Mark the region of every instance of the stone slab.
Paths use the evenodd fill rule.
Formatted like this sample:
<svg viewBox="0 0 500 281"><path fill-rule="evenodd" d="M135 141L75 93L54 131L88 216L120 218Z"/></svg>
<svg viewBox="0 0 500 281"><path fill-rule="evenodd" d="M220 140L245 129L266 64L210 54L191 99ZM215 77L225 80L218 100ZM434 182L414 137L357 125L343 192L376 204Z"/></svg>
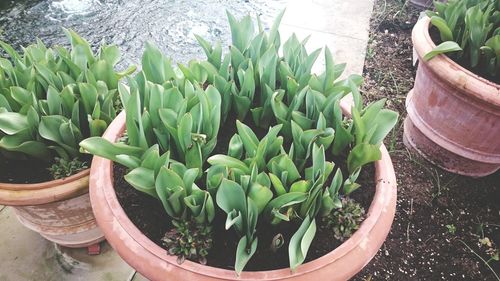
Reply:
<svg viewBox="0 0 500 281"><path fill-rule="evenodd" d="M280 35L283 41L294 33L295 33L300 41L310 35L306 48L311 52L319 48L323 48L327 45L330 50L336 63L347 63L346 69L343 76L344 78L351 74L361 74L363 70L367 41L333 34L329 33L291 26L287 24L282 24L280 28ZM325 61L323 52L318 58L313 68L314 73L323 73Z"/></svg>
<svg viewBox="0 0 500 281"><path fill-rule="evenodd" d="M135 271L120 258L107 243L102 243L100 255L89 256L85 249L76 249L62 248L44 239L37 233L26 228L19 223L13 211L9 206L0 211L0 224L2 228L0 235L0 281L22 281L26 280L63 281L85 281L89 280L122 281L128 280Z"/></svg>
<svg viewBox="0 0 500 281"><path fill-rule="evenodd" d="M295 27L334 34L362 40L368 40L369 28L369 23L374 4L374 0L363 0L359 1L345 0L290 0L287 6L285 14L282 23Z"/></svg>

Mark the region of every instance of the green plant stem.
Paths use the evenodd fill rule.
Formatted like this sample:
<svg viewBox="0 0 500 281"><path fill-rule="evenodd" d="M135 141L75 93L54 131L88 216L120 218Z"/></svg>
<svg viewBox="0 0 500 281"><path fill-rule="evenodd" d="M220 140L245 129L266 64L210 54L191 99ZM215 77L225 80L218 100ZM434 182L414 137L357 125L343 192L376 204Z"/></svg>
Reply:
<svg viewBox="0 0 500 281"><path fill-rule="evenodd" d="M494 275L498 281L500 281L500 278L497 274L489 264L486 260L485 260L470 247L463 241L459 239L460 242L466 247L482 261L490 270Z"/></svg>

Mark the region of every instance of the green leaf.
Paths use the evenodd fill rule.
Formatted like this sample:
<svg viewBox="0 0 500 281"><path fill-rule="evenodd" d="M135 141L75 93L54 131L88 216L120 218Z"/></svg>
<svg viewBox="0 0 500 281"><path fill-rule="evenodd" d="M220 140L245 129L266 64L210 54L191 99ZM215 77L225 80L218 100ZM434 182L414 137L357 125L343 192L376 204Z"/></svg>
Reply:
<svg viewBox="0 0 500 281"><path fill-rule="evenodd" d="M138 167L133 169L123 177L127 182L136 189L158 199L158 195L155 188L155 179L153 170L142 167Z"/></svg>
<svg viewBox="0 0 500 281"><path fill-rule="evenodd" d="M207 159L207 163L208 162L212 165L222 165L227 167L231 169L235 168L240 170L244 173L246 174L250 174L251 172L250 168L243 162L242 161L232 157L224 155L214 155Z"/></svg>
<svg viewBox="0 0 500 281"><path fill-rule="evenodd" d="M339 192L340 189L342 185L343 177L341 169L337 169L337 170L333 178L330 186L328 189L329 192L331 196L336 196Z"/></svg>
<svg viewBox="0 0 500 281"><path fill-rule="evenodd" d="M16 135L6 136L0 138L0 149L4 149L8 151L19 152L35 157L44 161L47 161L53 158L51 155L50 151L47 146L43 142L35 141L24 141L28 138L23 138L22 136Z"/></svg>
<svg viewBox="0 0 500 281"><path fill-rule="evenodd" d="M217 205L228 214L235 210L241 212L245 211L246 215L246 196L244 192L242 187L237 183L231 180L223 179L219 188L217 192L216 199ZM243 229L239 229L240 232Z"/></svg>
<svg viewBox="0 0 500 281"><path fill-rule="evenodd" d="M366 144L367 143L362 143L357 145L353 148L349 154L347 161L348 167L349 172L352 173L364 165L371 162L379 160L381 157L381 153L378 145Z"/></svg>
<svg viewBox="0 0 500 281"><path fill-rule="evenodd" d="M434 57L438 55L447 53L452 52L460 51L464 50L455 42L451 41L447 41L442 43L426 54L423 58L426 61L428 61Z"/></svg>
<svg viewBox="0 0 500 281"><path fill-rule="evenodd" d="M175 172L167 167L163 166L157 176L155 182L155 188L159 198L163 205L165 210L171 217L179 219L183 215L184 205L184 198L187 194L185 192L184 187L184 183L181 177Z"/></svg>
<svg viewBox="0 0 500 281"><path fill-rule="evenodd" d="M1 131L8 135L13 135L19 133L20 131L27 130L29 127L28 120L26 116L15 112L1 112L0 115L0 131Z"/></svg>
<svg viewBox="0 0 500 281"><path fill-rule="evenodd" d="M235 265L235 269L238 275L242 272L244 268L256 251L258 243L258 238L255 238L250 244L246 236L243 236L239 241L237 246L236 255Z"/></svg>
<svg viewBox="0 0 500 281"><path fill-rule="evenodd" d="M193 123L192 117L191 113L187 112L189 113L184 114L180 120L178 130L178 136L182 151L187 151L187 149L191 147L192 140L191 138L191 134Z"/></svg>
<svg viewBox="0 0 500 281"><path fill-rule="evenodd" d="M141 148L128 145L121 143L112 143L104 138L98 137L92 137L84 140L80 142L80 146L84 149L84 151L98 156L106 158L124 165L130 168L135 168L138 166L130 166L130 162L125 163L120 161L116 156L123 155L127 155L135 157L140 159L145 151Z"/></svg>
<svg viewBox="0 0 500 281"><path fill-rule="evenodd" d="M301 225L297 231L290 240L289 247L289 255L290 269L294 270L301 264L303 263L307 255L308 251L316 232L316 225L315 220L307 216L304 220Z"/></svg>
<svg viewBox="0 0 500 281"><path fill-rule="evenodd" d="M297 192L304 193L308 192L311 187L311 183L309 181L305 180L299 180L301 181L294 182L291 186L289 192L294 193L292 192Z"/></svg>
<svg viewBox="0 0 500 281"><path fill-rule="evenodd" d="M142 58L142 70L148 80L154 83L158 84L162 84L167 81L176 77L175 73L171 65L170 60L166 59L156 46L148 42L147 42L145 47L145 51Z"/></svg>
<svg viewBox="0 0 500 281"><path fill-rule="evenodd" d="M452 32L444 19L438 16L432 16L431 19L431 23L439 29L442 42L443 41L452 41L454 40Z"/></svg>
<svg viewBox="0 0 500 281"><path fill-rule="evenodd" d="M228 151L227 155L237 159L239 159L242 157L243 153L243 142L239 135L237 134L235 134L230 140L229 144Z"/></svg>
<svg viewBox="0 0 500 281"><path fill-rule="evenodd" d="M269 173L269 176L275 191L278 196L282 195L287 193L287 191L283 185L283 184L279 178L275 175L273 173Z"/></svg>
<svg viewBox="0 0 500 281"><path fill-rule="evenodd" d="M248 197L254 201L257 207L259 215L264 210L269 201L273 198L273 194L271 190L267 187L257 183L253 183L255 184L251 184L250 188L248 191Z"/></svg>
<svg viewBox="0 0 500 281"><path fill-rule="evenodd" d="M382 109L377 116L372 125L372 126L376 126L375 132L371 137L369 141L370 144L374 144L376 145L380 144L387 135L394 127L397 123L399 114L393 111L385 109Z"/></svg>
<svg viewBox="0 0 500 281"><path fill-rule="evenodd" d="M115 72L114 73L113 65L109 64L107 61L103 60L98 60L97 62L93 64L90 70L91 70L94 76L97 81L104 81L110 90L111 89L116 89L118 86L118 78Z"/></svg>

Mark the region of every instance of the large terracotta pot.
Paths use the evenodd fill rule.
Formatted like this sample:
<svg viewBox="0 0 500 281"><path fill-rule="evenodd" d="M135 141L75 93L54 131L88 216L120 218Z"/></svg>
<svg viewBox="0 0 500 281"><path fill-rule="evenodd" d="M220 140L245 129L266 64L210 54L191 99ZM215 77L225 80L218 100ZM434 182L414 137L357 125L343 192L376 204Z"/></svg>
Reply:
<svg viewBox="0 0 500 281"><path fill-rule="evenodd" d="M182 265L177 264L176 257L167 255L166 251L147 238L128 218L117 199L113 184L113 165L112 161L98 157L94 157L91 170L90 195L93 208L97 221L111 245L126 262L146 277L152 280L187 280L191 281L206 280L326 280L347 280L356 274L371 260L383 243L390 229L395 214L397 189L394 171L389 155L382 145L382 160L375 162L376 174L376 191L366 219L361 225L359 230L349 239L333 251L323 257L299 266L293 274L289 269L254 272L244 272L238 278L234 271L206 266L186 260ZM125 116L122 112L109 127L103 137L111 141L116 141L125 129Z"/></svg>
<svg viewBox="0 0 500 281"><path fill-rule="evenodd" d="M404 141L408 147L415 150L428 160L448 171L464 175L478 177L494 173L500 168L500 85L478 76L462 67L444 55L439 55L428 61L422 59L425 54L432 50L435 46L429 34L430 19L426 17L417 22L413 30L412 38L414 46L419 58L419 62L414 87L407 96L406 103L408 115L405 121L404 128Z"/></svg>
<svg viewBox="0 0 500 281"><path fill-rule="evenodd" d="M92 212L88 191L89 173L89 169L64 179L34 184L16 184L0 183L0 204L12 206L20 222L27 227L39 233L47 239L60 245L73 248L90 246L104 240L104 235L98 227Z"/></svg>

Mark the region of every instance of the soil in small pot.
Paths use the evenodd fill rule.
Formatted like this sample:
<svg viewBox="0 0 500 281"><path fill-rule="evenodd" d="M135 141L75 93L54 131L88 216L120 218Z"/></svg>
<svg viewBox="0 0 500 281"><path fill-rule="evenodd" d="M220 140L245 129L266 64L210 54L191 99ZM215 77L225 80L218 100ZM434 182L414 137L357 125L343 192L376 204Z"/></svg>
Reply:
<svg viewBox="0 0 500 281"><path fill-rule="evenodd" d="M119 202L127 215L140 231L160 247L164 248L161 241L165 233L172 228L171 220L166 213L160 201L133 188L123 178L127 171L125 167L115 164L113 168L114 187ZM245 268L246 271L258 271L289 268L288 249L288 242L298 228L300 224L284 223L274 226L260 219L257 228L257 236L260 241L256 252ZM234 230L225 230L224 226L226 214L217 208L218 213L213 224L214 234L213 238L214 244L207 258L207 265L230 270L234 270L235 256L236 247L239 240ZM334 238L333 234L318 217L316 221L317 225L317 233L311 245L305 262L316 259L330 252L339 246L342 242ZM350 197L360 204L367 211L373 199L375 188L373 164L365 167L359 177L358 182L363 186L353 193ZM219 132L219 143L212 154L226 153L228 143L235 130L232 126L223 126L224 129ZM278 233L284 236L285 244L274 253L270 246L273 239ZM259 131L253 128L260 139L265 134L264 130ZM344 166L333 159L326 159L339 165ZM204 177L197 185L203 186ZM228 120L236 120L229 117Z"/></svg>
<svg viewBox="0 0 500 281"><path fill-rule="evenodd" d="M45 162L37 160L16 160L8 159L4 157L0 157L0 182L3 183L19 184L38 183L53 180L48 170L50 163Z"/></svg>
<svg viewBox="0 0 500 281"><path fill-rule="evenodd" d="M25 159L21 160L8 158L0 155L0 183L19 184L29 184L40 183L55 180L49 170L53 163L51 162L47 162L36 159ZM91 157L88 155L83 155L81 160L86 163L90 163ZM76 171L75 174L80 171Z"/></svg>

